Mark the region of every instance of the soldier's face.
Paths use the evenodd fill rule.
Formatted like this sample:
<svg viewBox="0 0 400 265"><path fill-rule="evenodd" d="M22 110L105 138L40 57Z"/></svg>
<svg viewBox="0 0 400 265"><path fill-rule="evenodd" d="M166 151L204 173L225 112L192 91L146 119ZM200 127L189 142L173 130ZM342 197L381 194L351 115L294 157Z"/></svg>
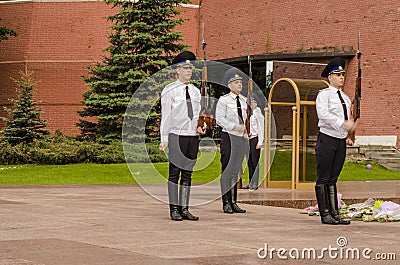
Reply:
<svg viewBox="0 0 400 265"><path fill-rule="evenodd" d="M187 66L183 67L178 67L176 70L178 77L178 79L184 83L189 82L192 76L192 67L190 66Z"/></svg>
<svg viewBox="0 0 400 265"><path fill-rule="evenodd" d="M242 80L237 80L230 82L228 85L228 86L233 93L237 95L242 91Z"/></svg>
<svg viewBox="0 0 400 265"><path fill-rule="evenodd" d="M344 84L344 74L332 74L328 76L328 78L330 85L336 88L341 88Z"/></svg>

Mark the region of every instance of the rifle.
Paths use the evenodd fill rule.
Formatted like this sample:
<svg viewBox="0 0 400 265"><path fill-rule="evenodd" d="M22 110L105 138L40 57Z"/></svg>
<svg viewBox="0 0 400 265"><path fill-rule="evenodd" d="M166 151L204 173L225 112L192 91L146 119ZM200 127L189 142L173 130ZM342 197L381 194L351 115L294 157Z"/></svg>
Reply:
<svg viewBox="0 0 400 265"><path fill-rule="evenodd" d="M354 120L355 122L359 117L360 119L360 111L361 91L361 65L360 61L361 61L360 41L360 31L358 34L358 48L357 52L358 68L358 75L356 81L355 97L354 98L352 104L353 102L353 108L352 112ZM350 138L354 143L355 139L355 132L351 132L353 133L349 133L348 138Z"/></svg>
<svg viewBox="0 0 400 265"><path fill-rule="evenodd" d="M212 122L213 124L213 117L211 116L207 116L208 100L206 100L208 93L209 88L207 82L207 74L206 53L206 44L204 36L204 24L203 22L202 29L202 39L203 61L202 73L201 90L201 101L200 112L198 122L198 127L199 127L203 128L206 123L206 127L209 131L213 129Z"/></svg>
<svg viewBox="0 0 400 265"><path fill-rule="evenodd" d="M252 90L253 90L252 71L251 61L250 50L250 41L248 41L248 54L249 74L248 89L247 98L247 107L245 125L248 137L250 138L251 134L250 129L250 118L252 114L253 105L252 102L253 95Z"/></svg>

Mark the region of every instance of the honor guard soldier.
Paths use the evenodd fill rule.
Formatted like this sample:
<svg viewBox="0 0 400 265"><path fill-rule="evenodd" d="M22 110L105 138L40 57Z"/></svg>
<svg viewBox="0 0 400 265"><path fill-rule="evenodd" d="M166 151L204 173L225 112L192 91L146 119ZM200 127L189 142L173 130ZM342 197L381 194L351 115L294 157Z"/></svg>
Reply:
<svg viewBox="0 0 400 265"><path fill-rule="evenodd" d="M316 153L317 179L315 189L321 220L325 224L349 224L350 222L341 218L338 212L337 191L336 184L344 163L346 155L346 144L353 145L352 140L346 139L349 133L355 131L356 125L349 115L350 113L351 99L341 90L344 84L345 66L345 62L343 58L337 57L330 61L323 71L321 76L327 78L329 82L329 87L320 91L316 100L316 107L318 118L319 133L317 138Z"/></svg>
<svg viewBox="0 0 400 265"><path fill-rule="evenodd" d="M199 134L204 134L204 129L198 126L198 121L200 109L200 102L201 96L198 88L189 82L192 76L193 62L196 58L192 52L188 51L183 51L174 58L172 63L176 70L176 74L177 80L164 88L161 94L161 114L162 114L160 131L161 137L160 150L164 151L168 145L169 168L168 191L170 214L171 219L175 221L190 220L198 221L199 217L192 215L189 211L189 203L191 184L191 178L194 166L196 162L199 145ZM179 177L180 181L178 186Z"/></svg>
<svg viewBox="0 0 400 265"><path fill-rule="evenodd" d="M230 68L224 76L223 84L229 86L230 93L221 97L218 101L216 108L216 123L222 128L220 150L221 156L222 172L220 182L223 206L224 213L232 214L233 213L245 213L246 211L237 205L237 187L238 177L245 154L248 153L248 141L244 123L244 117L246 117L247 101L246 97L240 94L242 90L242 81L241 72L235 68Z"/></svg>
<svg viewBox="0 0 400 265"><path fill-rule="evenodd" d="M249 188L249 191L253 191L258 189L259 169L259 162L261 149L263 145L264 139L264 117L260 109L257 105L257 101L254 97L252 103L253 104L252 108L253 112L250 118L250 133L251 131L249 143L250 147L249 151L249 155L247 159L247 162L249 174L249 186L244 188Z"/></svg>

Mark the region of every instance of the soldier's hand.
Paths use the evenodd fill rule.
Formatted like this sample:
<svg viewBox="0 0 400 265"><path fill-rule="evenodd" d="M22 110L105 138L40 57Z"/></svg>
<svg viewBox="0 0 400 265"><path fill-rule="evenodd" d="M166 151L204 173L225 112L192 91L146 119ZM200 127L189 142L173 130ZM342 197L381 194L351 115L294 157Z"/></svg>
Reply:
<svg viewBox="0 0 400 265"><path fill-rule="evenodd" d="M198 128L197 126L197 133L201 134L199 135L204 135L206 132L206 127L203 127L203 128L199 126Z"/></svg>
<svg viewBox="0 0 400 265"><path fill-rule="evenodd" d="M354 132L356 128L356 123L352 120L345 120L343 124L343 127L350 133Z"/></svg>
<svg viewBox="0 0 400 265"><path fill-rule="evenodd" d="M168 143L166 142L161 142L159 146L159 148L161 151L165 151L165 150L168 145Z"/></svg>
<svg viewBox="0 0 400 265"><path fill-rule="evenodd" d="M348 138L346 140L346 144L349 146L353 146L354 143L353 143L352 139Z"/></svg>

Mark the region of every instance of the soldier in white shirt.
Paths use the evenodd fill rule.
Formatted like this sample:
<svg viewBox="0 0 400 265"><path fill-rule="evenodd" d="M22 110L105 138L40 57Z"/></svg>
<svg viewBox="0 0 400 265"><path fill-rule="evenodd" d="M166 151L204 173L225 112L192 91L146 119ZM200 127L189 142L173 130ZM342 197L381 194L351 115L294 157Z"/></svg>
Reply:
<svg viewBox="0 0 400 265"><path fill-rule="evenodd" d="M249 155L247 159L247 162L249 174L249 184L246 188L250 189L248 191L253 191L258 189L259 171L259 161L261 149L263 145L264 139L264 117L260 109L257 105L257 100L253 97L253 110L252 114L250 118L250 133L251 131L249 143L250 147L249 151Z"/></svg>
<svg viewBox="0 0 400 265"><path fill-rule="evenodd" d="M161 95L161 112L162 116L160 130L161 137L160 150L164 151L168 145L169 168L168 189L170 212L171 219L175 221L190 220L198 220L199 218L191 214L188 209L189 205L192 172L196 162L199 144L199 134L205 134L204 128L198 127L198 121L200 109L200 102L201 96L198 88L190 83L193 66L192 61L197 60L193 52L185 51L176 56L172 63L176 66L177 80L164 88ZM179 189L179 198L178 195L178 187ZM178 186L179 177L180 181Z"/></svg>
<svg viewBox="0 0 400 265"><path fill-rule="evenodd" d="M216 108L216 123L222 128L220 150L221 156L222 172L220 181L223 207L224 213L232 214L233 213L244 213L247 211L240 208L237 204L237 185L239 173L245 154L248 153L248 143L247 134L245 129L244 118L246 117L247 99L239 93L242 91L242 81L241 72L235 68L231 68L225 74L223 83L229 87L230 93L221 97L218 101Z"/></svg>
<svg viewBox="0 0 400 265"><path fill-rule="evenodd" d="M343 58L337 57L330 61L322 73L321 77L327 77L329 82L329 87L320 91L316 100L316 108L319 121L318 120L319 131L316 148L317 179L315 189L322 224L349 224L350 222L341 218L338 213L337 192L336 184L344 163L346 155L346 143L352 145L353 143L350 138L347 138L348 134L354 131L357 126L350 116L351 99L341 90L344 84L345 66L345 62Z"/></svg>

